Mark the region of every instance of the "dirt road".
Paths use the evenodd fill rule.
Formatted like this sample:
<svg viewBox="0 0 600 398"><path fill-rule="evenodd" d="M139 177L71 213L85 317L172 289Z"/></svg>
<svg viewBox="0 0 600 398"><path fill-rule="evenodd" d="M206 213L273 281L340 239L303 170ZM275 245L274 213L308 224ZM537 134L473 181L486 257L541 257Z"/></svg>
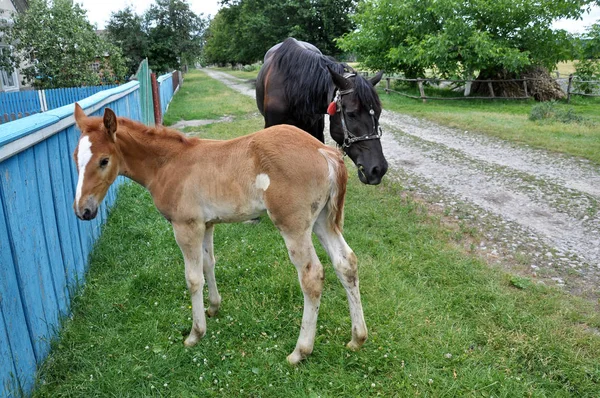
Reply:
<svg viewBox="0 0 600 398"><path fill-rule="evenodd" d="M470 131L460 131L398 113L383 111L380 121L385 133L381 142L390 165L389 178L397 178L410 192L457 226L477 229L484 240L477 239L470 248L492 262L529 276L540 283L553 284L590 298L598 298L600 277L600 168L584 160L517 145ZM204 70L207 74L246 95L254 96L254 86L223 72Z"/></svg>

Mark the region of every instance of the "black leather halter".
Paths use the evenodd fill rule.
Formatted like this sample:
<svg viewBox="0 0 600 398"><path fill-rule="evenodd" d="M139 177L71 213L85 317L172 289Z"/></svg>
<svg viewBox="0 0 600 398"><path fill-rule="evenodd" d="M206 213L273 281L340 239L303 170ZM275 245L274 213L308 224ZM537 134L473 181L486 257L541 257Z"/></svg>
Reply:
<svg viewBox="0 0 600 398"><path fill-rule="evenodd" d="M336 104L336 112L340 113L341 122L344 135L344 139L342 145L342 149L349 148L353 143L368 140L380 139L382 135L382 131L381 127L377 125L375 118L375 112L372 107L369 111L373 124L373 132L370 134L359 136L354 135L347 127L346 118L342 106L342 97L355 91L353 88L346 90L340 90L336 88L335 92L334 101ZM347 78L355 76L355 73L345 73L343 78Z"/></svg>

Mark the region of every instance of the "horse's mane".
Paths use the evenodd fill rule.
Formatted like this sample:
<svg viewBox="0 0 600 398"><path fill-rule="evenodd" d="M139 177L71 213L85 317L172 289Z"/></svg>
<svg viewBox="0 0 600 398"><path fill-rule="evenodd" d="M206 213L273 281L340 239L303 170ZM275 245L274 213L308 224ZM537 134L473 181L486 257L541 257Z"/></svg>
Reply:
<svg viewBox="0 0 600 398"><path fill-rule="evenodd" d="M162 126L150 127L133 120L125 118L119 118L118 122L125 127L139 132L148 140L165 140L172 143L181 143L185 145L191 144L194 140L189 138L180 132L179 131Z"/></svg>
<svg viewBox="0 0 600 398"><path fill-rule="evenodd" d="M327 56L305 49L294 38L287 38L273 54L270 61L274 66L291 84L285 84L286 95L289 105L296 115L321 114L325 113L325 108L333 95L334 86L327 65L334 71L342 75L346 72L356 73L355 82L355 91L361 103L376 108L381 108L379 97L371 84L347 65L337 62L333 57Z"/></svg>
<svg viewBox="0 0 600 398"><path fill-rule="evenodd" d="M306 49L301 46L292 38L287 38L274 53L270 61L279 73L283 75L290 84L285 84L286 95L290 109L294 109L294 113L299 115L316 114L323 114L327 103L333 95L333 84L327 66L338 73L344 74L344 66L318 53Z"/></svg>

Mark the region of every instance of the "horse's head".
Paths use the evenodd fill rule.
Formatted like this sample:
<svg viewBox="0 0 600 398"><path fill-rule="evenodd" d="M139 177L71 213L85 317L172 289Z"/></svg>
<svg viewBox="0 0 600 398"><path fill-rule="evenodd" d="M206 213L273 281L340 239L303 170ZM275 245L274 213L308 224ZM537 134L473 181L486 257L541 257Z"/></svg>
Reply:
<svg viewBox="0 0 600 398"><path fill-rule="evenodd" d="M332 137L357 166L360 181L366 184L378 185L387 171L388 165L383 153L380 139L381 131L379 124L379 119L381 112L381 104L374 87L382 78L383 70L371 79L367 80L355 73L346 73L342 75L333 70L328 68L336 88L334 98L328 109L330 116L330 132Z"/></svg>
<svg viewBox="0 0 600 398"><path fill-rule="evenodd" d="M113 111L106 108L103 118L97 117L87 117L79 105L75 103L75 110L74 115L76 123L81 132L79 143L73 155L79 173L75 200L73 206L77 217L83 220L90 220L96 217L99 205L104 198L110 186L115 180L119 172L119 157L115 142L117 126L117 120Z"/></svg>

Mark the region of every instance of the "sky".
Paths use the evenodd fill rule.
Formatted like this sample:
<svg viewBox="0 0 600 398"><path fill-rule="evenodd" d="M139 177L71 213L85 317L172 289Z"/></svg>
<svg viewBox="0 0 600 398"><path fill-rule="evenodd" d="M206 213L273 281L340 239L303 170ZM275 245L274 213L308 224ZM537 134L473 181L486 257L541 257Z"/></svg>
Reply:
<svg viewBox="0 0 600 398"><path fill-rule="evenodd" d="M88 18L92 23L97 25L99 29L103 29L111 14L124 8L130 4L138 14L142 14L155 0L74 0L83 6L88 12ZM600 7L594 6L590 14L584 14L583 20L561 20L557 21L553 24L553 28L558 29L564 29L572 33L583 33L586 27L600 20ZM206 16L210 15L214 16L219 9L218 0L188 0L192 10L198 14L202 13Z"/></svg>

